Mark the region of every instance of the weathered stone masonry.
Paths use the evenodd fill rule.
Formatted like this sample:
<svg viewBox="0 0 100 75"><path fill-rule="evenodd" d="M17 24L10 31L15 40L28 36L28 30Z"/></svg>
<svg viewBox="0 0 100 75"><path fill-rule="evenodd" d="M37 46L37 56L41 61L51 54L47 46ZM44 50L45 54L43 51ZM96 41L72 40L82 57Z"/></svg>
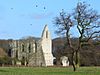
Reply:
<svg viewBox="0 0 100 75"><path fill-rule="evenodd" d="M52 48L52 42L49 30L48 29L47 24L44 28L44 30L43 30L41 38L30 37L22 39L16 40L11 40L6 44L10 47L7 47L9 54L13 60L12 61L12 65L20 65L35 66L52 66L53 64Z"/></svg>

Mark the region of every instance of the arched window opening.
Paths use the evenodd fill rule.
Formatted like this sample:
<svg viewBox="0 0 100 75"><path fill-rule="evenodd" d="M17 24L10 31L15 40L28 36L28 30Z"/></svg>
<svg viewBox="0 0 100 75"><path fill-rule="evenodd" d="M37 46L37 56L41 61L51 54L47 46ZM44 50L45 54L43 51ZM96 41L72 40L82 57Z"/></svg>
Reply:
<svg viewBox="0 0 100 75"><path fill-rule="evenodd" d="M16 57L18 60L18 50L16 50Z"/></svg>
<svg viewBox="0 0 100 75"><path fill-rule="evenodd" d="M22 52L24 52L24 45L22 43Z"/></svg>
<svg viewBox="0 0 100 75"><path fill-rule="evenodd" d="M46 31L46 38L48 38L48 31Z"/></svg>
<svg viewBox="0 0 100 75"><path fill-rule="evenodd" d="M9 49L8 54L9 57L11 57L11 49Z"/></svg>
<svg viewBox="0 0 100 75"><path fill-rule="evenodd" d="M21 64L24 65L25 65L25 57L22 57L22 59Z"/></svg>
<svg viewBox="0 0 100 75"><path fill-rule="evenodd" d="M31 44L29 44L28 51L29 49L29 53L31 53Z"/></svg>

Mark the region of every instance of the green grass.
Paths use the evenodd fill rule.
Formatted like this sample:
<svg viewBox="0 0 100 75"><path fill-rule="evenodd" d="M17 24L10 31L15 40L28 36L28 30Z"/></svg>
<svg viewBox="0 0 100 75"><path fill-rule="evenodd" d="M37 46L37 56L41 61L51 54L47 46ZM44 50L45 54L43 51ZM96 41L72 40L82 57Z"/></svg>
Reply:
<svg viewBox="0 0 100 75"><path fill-rule="evenodd" d="M54 67L0 67L0 75L100 75L100 67L85 67L77 68L79 69L75 72L73 72L73 68L69 67L71 68Z"/></svg>

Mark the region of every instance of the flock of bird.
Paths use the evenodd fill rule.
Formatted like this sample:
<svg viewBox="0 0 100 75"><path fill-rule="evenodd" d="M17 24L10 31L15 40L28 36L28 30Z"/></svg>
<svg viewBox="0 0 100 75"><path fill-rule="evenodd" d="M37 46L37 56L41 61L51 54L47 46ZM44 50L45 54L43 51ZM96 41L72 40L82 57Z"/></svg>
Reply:
<svg viewBox="0 0 100 75"><path fill-rule="evenodd" d="M44 9L46 9L45 5L43 8ZM14 8L11 8L12 11ZM38 7L38 5L35 6Z"/></svg>
<svg viewBox="0 0 100 75"><path fill-rule="evenodd" d="M46 9L46 7L43 7L43 9ZM38 7L38 5L35 6Z"/></svg>
<svg viewBox="0 0 100 75"><path fill-rule="evenodd" d="M44 5L43 9L45 10L46 8ZM37 8L38 6L39 5L34 6ZM11 8L12 11L14 8ZM31 26L33 25L31 24L30 24Z"/></svg>

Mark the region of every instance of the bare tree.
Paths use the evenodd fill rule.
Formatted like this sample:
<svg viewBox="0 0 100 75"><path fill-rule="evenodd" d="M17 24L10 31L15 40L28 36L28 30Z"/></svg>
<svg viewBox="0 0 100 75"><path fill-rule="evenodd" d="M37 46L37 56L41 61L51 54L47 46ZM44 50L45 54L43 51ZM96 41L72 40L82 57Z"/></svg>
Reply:
<svg viewBox="0 0 100 75"><path fill-rule="evenodd" d="M54 21L55 25L59 28L58 29L56 32L57 34L62 33L60 34L65 34L65 36L67 40L66 42L67 44L66 46L70 48L72 56L72 64L75 72L77 66L78 67L80 65L79 62L80 55L79 51L82 49L82 45L86 43L89 43L90 40L92 39L92 40L98 36L100 35L100 15L98 15L97 11L94 10L89 7L91 5L89 5L84 2L78 2L77 5L72 13L68 14L65 13L63 9L62 12L61 11L60 16L55 18L55 23ZM71 38L72 38L70 34L71 34L71 30L73 27L74 25L77 29L77 32L75 28L74 31L75 32L79 34L77 37L78 39L77 43L77 47L73 45L73 41L72 43Z"/></svg>

